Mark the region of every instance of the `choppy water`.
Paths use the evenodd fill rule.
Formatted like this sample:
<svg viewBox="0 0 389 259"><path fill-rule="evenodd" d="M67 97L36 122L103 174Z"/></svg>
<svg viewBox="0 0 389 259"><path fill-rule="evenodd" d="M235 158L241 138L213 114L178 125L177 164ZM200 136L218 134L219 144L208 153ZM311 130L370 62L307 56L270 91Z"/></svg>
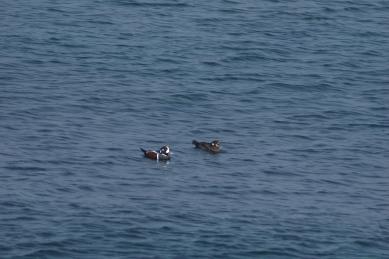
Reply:
<svg viewBox="0 0 389 259"><path fill-rule="evenodd" d="M382 0L282 1L224 1L138 0L28 1L2 0L0 7L0 258L389 258L389 2ZM156 149L168 143L174 152L171 162L159 163L143 158L139 147ZM221 139L224 153L211 155L192 148L191 139L210 140Z"/></svg>

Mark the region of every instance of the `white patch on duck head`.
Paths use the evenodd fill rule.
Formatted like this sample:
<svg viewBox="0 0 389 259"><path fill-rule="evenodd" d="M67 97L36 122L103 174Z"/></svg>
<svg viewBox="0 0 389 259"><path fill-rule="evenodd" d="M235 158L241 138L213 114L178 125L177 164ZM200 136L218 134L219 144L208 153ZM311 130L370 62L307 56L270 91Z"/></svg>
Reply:
<svg viewBox="0 0 389 259"><path fill-rule="evenodd" d="M211 142L211 145L214 146L219 146L219 140L215 140Z"/></svg>
<svg viewBox="0 0 389 259"><path fill-rule="evenodd" d="M162 147L161 146L160 153L162 154L166 154L167 156L170 152L170 148L166 145Z"/></svg>

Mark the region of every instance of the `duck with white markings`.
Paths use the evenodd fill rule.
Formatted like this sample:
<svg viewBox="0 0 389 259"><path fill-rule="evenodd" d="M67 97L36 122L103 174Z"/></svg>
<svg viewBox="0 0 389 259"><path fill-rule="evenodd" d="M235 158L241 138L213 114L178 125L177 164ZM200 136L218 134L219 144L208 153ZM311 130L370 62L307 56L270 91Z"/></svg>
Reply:
<svg viewBox="0 0 389 259"><path fill-rule="evenodd" d="M168 145L164 145L158 150L160 151L150 150L146 150L142 148L140 148L144 155L146 157L153 160L164 160L162 161L170 160L171 156L170 149Z"/></svg>
<svg viewBox="0 0 389 259"><path fill-rule="evenodd" d="M192 143L195 147L209 152L214 154L219 153L221 148L220 145L220 141L218 140L214 140L211 142L210 143L206 142L201 142L194 140L193 139Z"/></svg>

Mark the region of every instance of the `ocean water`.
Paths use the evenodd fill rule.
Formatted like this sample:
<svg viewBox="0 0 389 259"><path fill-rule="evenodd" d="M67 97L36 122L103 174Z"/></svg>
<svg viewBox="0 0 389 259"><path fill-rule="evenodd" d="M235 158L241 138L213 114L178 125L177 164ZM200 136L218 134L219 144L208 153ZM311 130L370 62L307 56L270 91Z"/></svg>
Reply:
<svg viewBox="0 0 389 259"><path fill-rule="evenodd" d="M331 1L285 0L214 0L127 0L35 1L1 0L0 9L0 258L389 258L389 2L384 0ZM158 162L143 158L139 148L157 149L168 143L173 151L171 162ZM207 141L220 139L223 152L214 155L192 148L191 139Z"/></svg>

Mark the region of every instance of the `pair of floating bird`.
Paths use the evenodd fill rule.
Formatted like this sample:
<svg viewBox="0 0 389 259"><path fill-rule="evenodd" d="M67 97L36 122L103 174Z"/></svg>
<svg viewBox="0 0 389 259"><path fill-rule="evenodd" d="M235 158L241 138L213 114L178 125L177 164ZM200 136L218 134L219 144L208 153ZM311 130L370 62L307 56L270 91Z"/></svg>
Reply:
<svg viewBox="0 0 389 259"><path fill-rule="evenodd" d="M168 160L171 158L170 147L166 145L162 147L157 151L153 150L146 150L142 148L141 149L146 157L150 159L157 160ZM192 143L195 147L209 152L215 154L219 152L220 150L220 144L219 140L215 140L209 143L207 142L201 142L194 140L193 139Z"/></svg>

